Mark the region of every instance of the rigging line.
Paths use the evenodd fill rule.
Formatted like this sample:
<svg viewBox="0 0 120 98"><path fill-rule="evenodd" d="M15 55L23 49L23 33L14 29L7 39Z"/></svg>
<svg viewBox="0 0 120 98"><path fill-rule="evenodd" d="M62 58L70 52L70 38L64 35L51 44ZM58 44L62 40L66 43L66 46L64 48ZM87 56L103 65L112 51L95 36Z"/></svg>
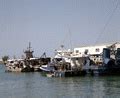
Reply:
<svg viewBox="0 0 120 98"><path fill-rule="evenodd" d="M68 34L69 33L66 33L62 41L59 41L58 46L57 44L56 49L61 47L62 44L64 46L66 38L67 40Z"/></svg>
<svg viewBox="0 0 120 98"><path fill-rule="evenodd" d="M71 30L70 29L68 25L68 31L65 35L62 41L59 42L59 46L57 48L61 46L61 45L65 46L64 45L68 38L70 45L71 46L68 45L67 47L71 47L69 48L72 49L72 42L71 37L72 33L71 35Z"/></svg>
<svg viewBox="0 0 120 98"><path fill-rule="evenodd" d="M72 51L72 41L71 36L72 36L70 28L69 27L69 31L70 43L70 48Z"/></svg>
<svg viewBox="0 0 120 98"><path fill-rule="evenodd" d="M105 24L102 31L100 33L96 40L95 44L97 44L98 40L99 38L100 40L100 38L109 24L111 19L112 19L113 16L117 8L118 8L119 3L118 1L115 7L112 12L112 13Z"/></svg>
<svg viewBox="0 0 120 98"><path fill-rule="evenodd" d="M66 40L67 36L68 38L68 33L66 33L66 36L65 34L63 41L62 39L61 44L64 44Z"/></svg>

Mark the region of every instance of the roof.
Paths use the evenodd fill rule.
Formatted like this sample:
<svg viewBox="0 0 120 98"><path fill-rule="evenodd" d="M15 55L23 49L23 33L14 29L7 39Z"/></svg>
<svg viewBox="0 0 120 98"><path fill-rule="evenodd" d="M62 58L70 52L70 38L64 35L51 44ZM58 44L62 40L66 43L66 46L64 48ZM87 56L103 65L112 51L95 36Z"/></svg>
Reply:
<svg viewBox="0 0 120 98"><path fill-rule="evenodd" d="M78 47L75 48L78 48L89 47L102 46L106 46L116 44L120 44L120 42L112 42L110 43L106 43L93 45L87 45L89 46L86 45Z"/></svg>

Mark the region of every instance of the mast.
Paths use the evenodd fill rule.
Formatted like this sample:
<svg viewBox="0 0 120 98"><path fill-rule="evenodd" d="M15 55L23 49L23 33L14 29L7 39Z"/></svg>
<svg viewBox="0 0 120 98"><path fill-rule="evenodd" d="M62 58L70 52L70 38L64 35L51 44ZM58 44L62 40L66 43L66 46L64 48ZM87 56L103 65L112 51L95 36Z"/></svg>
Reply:
<svg viewBox="0 0 120 98"><path fill-rule="evenodd" d="M31 42L29 42L29 45L26 51L25 49L25 52L24 52L26 56L26 60L27 59L33 58L33 52L35 52L31 50L32 46L31 48Z"/></svg>
<svg viewBox="0 0 120 98"><path fill-rule="evenodd" d="M32 47L31 46L31 42L29 42L29 48L28 46L29 51L30 51Z"/></svg>

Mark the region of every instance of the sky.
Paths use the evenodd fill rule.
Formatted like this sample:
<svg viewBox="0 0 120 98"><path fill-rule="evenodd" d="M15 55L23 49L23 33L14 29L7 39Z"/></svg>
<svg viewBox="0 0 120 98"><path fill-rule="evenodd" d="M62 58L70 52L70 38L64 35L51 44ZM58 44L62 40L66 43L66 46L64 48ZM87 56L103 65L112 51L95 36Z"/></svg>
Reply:
<svg viewBox="0 0 120 98"><path fill-rule="evenodd" d="M66 49L73 49L73 48L82 46L99 44L102 43L106 43L120 41L120 1L118 0L0 0L0 57L5 56L3 55L8 55L11 57L15 56L19 58L22 54L23 56L23 52L27 47L29 42L31 42L35 57L36 56L41 56L43 52L46 52L48 56L53 56L55 50L60 48L61 44L62 46L63 44Z"/></svg>

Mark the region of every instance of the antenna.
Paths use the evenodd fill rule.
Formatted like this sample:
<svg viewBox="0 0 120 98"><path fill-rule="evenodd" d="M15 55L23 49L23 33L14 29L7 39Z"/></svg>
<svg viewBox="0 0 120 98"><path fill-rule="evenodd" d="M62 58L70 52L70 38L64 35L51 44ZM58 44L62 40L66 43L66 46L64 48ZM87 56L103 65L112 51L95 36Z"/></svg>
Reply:
<svg viewBox="0 0 120 98"><path fill-rule="evenodd" d="M70 54L70 66L71 66L70 70L72 70L71 61L72 63L71 57L72 45L71 35L71 31L69 27L69 31L70 43L70 51L71 49Z"/></svg>
<svg viewBox="0 0 120 98"><path fill-rule="evenodd" d="M69 27L69 31L70 43L70 48L72 51L72 42L71 35L71 31Z"/></svg>
<svg viewBox="0 0 120 98"><path fill-rule="evenodd" d="M29 42L29 48L28 46L29 51L30 51L32 47L31 46L31 42Z"/></svg>

